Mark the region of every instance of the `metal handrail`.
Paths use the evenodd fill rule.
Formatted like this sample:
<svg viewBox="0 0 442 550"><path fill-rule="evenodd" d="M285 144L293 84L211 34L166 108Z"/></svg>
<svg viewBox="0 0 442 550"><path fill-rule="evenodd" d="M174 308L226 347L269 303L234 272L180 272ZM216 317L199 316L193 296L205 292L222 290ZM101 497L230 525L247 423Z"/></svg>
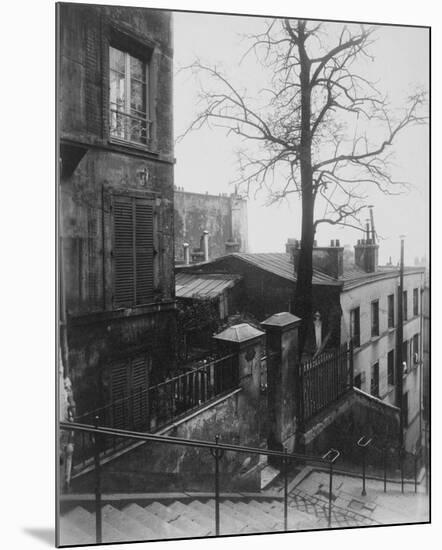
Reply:
<svg viewBox="0 0 442 550"><path fill-rule="evenodd" d="M147 441L153 441L163 443L211 449L220 449L251 454L284 457L291 459L296 459L328 464L328 462L321 457L313 455L309 455L298 453L287 453L266 449L223 443L214 443L204 440L188 439L172 436L168 436L120 429L95 426L73 422L60 422L60 429L84 432L88 432L92 434L98 434Z"/></svg>

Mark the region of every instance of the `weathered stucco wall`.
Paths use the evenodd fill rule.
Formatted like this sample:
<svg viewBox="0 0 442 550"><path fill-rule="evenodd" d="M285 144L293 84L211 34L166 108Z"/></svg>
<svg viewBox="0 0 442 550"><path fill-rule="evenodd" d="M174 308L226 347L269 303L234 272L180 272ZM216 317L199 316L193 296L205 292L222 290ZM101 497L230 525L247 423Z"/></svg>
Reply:
<svg viewBox="0 0 442 550"><path fill-rule="evenodd" d="M148 356L149 381L156 382L173 367L175 336L173 214L173 174L172 57L171 14L160 10L72 4L60 4L60 149L61 163L60 200L60 251L62 290L66 318L67 346L66 362L77 398L77 415L93 409L109 399L105 382L114 361L129 358L138 353ZM117 307L114 302L112 192L150 198L153 206L153 297L141 305L134 307ZM116 46L131 53L135 50L148 66L149 78L148 108L152 131L151 139L145 145L112 140L109 131L109 45Z"/></svg>
<svg viewBox="0 0 442 550"><path fill-rule="evenodd" d="M104 465L102 471L103 492L159 492L182 491L214 491L214 459L208 450L160 443L145 443ZM219 434L221 442L244 445L256 444L256 433L250 429L247 419L257 415L244 400L242 393L236 393L180 423L162 432L166 435L184 438L214 441L214 435ZM227 452L220 462L220 491L258 491L261 484L258 471L249 471L258 458L250 455ZM91 472L74 480L73 487L75 492L93 492L95 474Z"/></svg>
<svg viewBox="0 0 442 550"><path fill-rule="evenodd" d="M324 413L318 415L307 425L304 440L307 452L317 455L323 454L331 448L339 449L344 460L357 464L361 463L360 449L355 444L362 436L373 438L374 443L381 446L381 442L386 441L393 445L398 442L399 430L399 410L355 389L351 389L333 405L329 406Z"/></svg>
<svg viewBox="0 0 442 550"><path fill-rule="evenodd" d="M226 242L234 241L239 244L239 251L246 252L248 247L247 228L247 205L246 200L234 195L228 196L193 193L175 189L175 255L177 260L183 260L183 243L188 242L191 250L200 247L200 239L204 230L209 231L209 258L212 259L224 255L226 251Z"/></svg>

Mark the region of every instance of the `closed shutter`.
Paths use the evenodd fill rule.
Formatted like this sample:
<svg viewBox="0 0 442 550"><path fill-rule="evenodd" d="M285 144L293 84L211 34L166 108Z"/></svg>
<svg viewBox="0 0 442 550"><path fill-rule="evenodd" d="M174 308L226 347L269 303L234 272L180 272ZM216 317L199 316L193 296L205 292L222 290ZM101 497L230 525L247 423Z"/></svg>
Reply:
<svg viewBox="0 0 442 550"><path fill-rule="evenodd" d="M135 429L145 426L148 409L147 403L148 373L148 365L146 356L143 354L132 359L128 359L117 362L112 366L111 377L111 399L112 427L122 429Z"/></svg>
<svg viewBox="0 0 442 550"><path fill-rule="evenodd" d="M145 303L152 300L153 286L153 207L147 201L137 200L135 203L135 253L136 275L136 304Z"/></svg>
<svg viewBox="0 0 442 550"><path fill-rule="evenodd" d="M127 361L122 361L113 365L111 375L111 403L112 423L112 427L120 429L125 429L127 422L127 394L128 384Z"/></svg>
<svg viewBox="0 0 442 550"><path fill-rule="evenodd" d="M148 391L147 393L148 383L148 372L147 363L145 357L142 356L132 360L131 371L131 390L132 394L131 405L131 417L134 429L143 427L144 425L148 409L147 403Z"/></svg>
<svg viewBox="0 0 442 550"><path fill-rule="evenodd" d="M114 239L113 257L114 279L114 303L115 307L138 305L149 302L153 296L153 207L150 200L133 197L114 196L113 201Z"/></svg>

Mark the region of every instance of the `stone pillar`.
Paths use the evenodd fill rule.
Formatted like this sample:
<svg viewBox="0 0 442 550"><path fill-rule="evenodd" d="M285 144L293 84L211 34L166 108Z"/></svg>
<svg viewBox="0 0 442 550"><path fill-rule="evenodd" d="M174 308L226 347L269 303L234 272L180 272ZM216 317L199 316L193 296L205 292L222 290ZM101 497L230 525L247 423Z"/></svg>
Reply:
<svg viewBox="0 0 442 550"><path fill-rule="evenodd" d="M260 395L261 373L261 360L264 332L257 329L246 323L242 323L228 328L214 336L218 349L224 353L237 353L238 381L242 391L238 397L238 412L240 445L260 446Z"/></svg>
<svg viewBox="0 0 442 550"><path fill-rule="evenodd" d="M301 319L288 312L282 312L273 315L260 324L267 332L267 373L269 428L268 443L269 449L281 450L283 445L287 447L289 452L293 451L295 446L296 422L296 366L298 358L298 330Z"/></svg>

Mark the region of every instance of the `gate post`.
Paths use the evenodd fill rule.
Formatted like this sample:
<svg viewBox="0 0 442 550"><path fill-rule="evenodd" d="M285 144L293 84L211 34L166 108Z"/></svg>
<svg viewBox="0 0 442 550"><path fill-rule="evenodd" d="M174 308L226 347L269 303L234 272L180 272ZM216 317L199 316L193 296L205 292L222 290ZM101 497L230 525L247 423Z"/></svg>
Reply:
<svg viewBox="0 0 442 550"><path fill-rule="evenodd" d="M266 330L267 340L267 371L269 424L268 445L270 449L281 450L283 445L287 447L289 452L293 452L295 445L295 439L296 395L297 383L295 370L297 361L298 347L298 330L301 319L288 312L282 312L271 316L261 323L262 328Z"/></svg>

